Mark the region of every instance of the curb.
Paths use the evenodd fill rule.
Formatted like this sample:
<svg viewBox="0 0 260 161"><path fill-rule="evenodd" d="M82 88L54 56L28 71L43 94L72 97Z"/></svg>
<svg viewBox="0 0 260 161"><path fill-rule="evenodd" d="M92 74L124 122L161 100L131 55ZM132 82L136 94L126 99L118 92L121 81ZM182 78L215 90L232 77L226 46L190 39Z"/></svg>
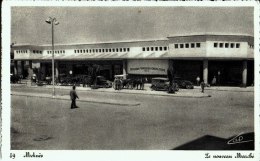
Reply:
<svg viewBox="0 0 260 161"><path fill-rule="evenodd" d="M76 100L79 102L88 102L92 103L105 104L114 105L129 106L137 106L141 104L139 103L120 103L116 102L116 103L111 102L99 101L83 100ZM60 100L66 100L70 101L70 99L66 98L54 97L54 98L51 96L42 96L32 95L17 93L11 93L11 95L16 96L21 96L32 97L47 98L55 99Z"/></svg>

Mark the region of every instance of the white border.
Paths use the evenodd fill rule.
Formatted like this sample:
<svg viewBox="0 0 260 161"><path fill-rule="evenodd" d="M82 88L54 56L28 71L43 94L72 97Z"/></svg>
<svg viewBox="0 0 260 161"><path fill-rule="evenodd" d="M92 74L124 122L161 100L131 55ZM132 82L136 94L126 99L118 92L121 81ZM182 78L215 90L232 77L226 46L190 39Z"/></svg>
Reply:
<svg viewBox="0 0 260 161"><path fill-rule="evenodd" d="M74 151L64 150L60 151L44 150L36 150L30 152L39 152L43 154L44 158L39 159L25 158L21 157L29 150L10 150L10 76L10 34L11 36L10 27L11 13L10 6L72 6L76 7L97 6L116 7L125 6L162 6L166 7L175 6L193 6L197 7L201 6L220 7L239 7L254 6L254 23L255 31L254 29L255 47L254 51L255 53L255 70L255 117L255 151L239 151L242 153L254 153L254 159L242 159L245 160L259 160L260 152L259 145L260 141L259 138L260 134L259 123L259 108L260 100L259 102L260 95L259 91L260 87L260 81L259 73L260 69L259 50L259 6L257 2L231 2L233 1L225 2L214 2L210 1L204 2L169 2L119 2L101 2L71 1L67 2L57 1L44 1L40 2L30 1L4 1L2 9L2 68L2 88L3 94L2 101L3 99L2 110L2 129L3 127L2 136L2 159L6 161L9 160L62 160L66 161L77 160L91 160L106 161L110 160L117 161L128 161L132 160L137 161L142 160L156 161L161 160L166 161L179 160L177 161L190 160L219 160L217 159L205 159L205 153L209 152L211 155L216 154L220 154L235 155L238 151L192 151L152 150L146 151L134 150L136 151L126 150L122 151L118 150L108 151L110 150L90 150ZM9 156L11 152L16 153L16 159L10 159ZM238 160L240 159L225 159L223 160Z"/></svg>

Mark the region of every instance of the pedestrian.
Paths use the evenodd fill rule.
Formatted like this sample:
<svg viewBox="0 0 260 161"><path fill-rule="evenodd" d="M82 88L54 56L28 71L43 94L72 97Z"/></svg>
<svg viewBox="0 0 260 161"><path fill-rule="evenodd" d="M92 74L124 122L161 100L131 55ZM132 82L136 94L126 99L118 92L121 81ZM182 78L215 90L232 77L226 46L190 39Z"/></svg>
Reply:
<svg viewBox="0 0 260 161"><path fill-rule="evenodd" d="M198 75L196 79L197 83L197 86L199 86L200 82L200 77Z"/></svg>
<svg viewBox="0 0 260 161"><path fill-rule="evenodd" d="M70 97L72 102L71 103L71 109L78 108L76 105L76 98L78 98L79 100L79 98L75 90L76 86L75 88L75 84L70 92Z"/></svg>
<svg viewBox="0 0 260 161"><path fill-rule="evenodd" d="M213 87L214 86L216 85L216 76L214 76L211 83Z"/></svg>
<svg viewBox="0 0 260 161"><path fill-rule="evenodd" d="M205 85L204 80L202 80L202 82L200 84L201 88L201 92L204 93L204 89L206 84Z"/></svg>

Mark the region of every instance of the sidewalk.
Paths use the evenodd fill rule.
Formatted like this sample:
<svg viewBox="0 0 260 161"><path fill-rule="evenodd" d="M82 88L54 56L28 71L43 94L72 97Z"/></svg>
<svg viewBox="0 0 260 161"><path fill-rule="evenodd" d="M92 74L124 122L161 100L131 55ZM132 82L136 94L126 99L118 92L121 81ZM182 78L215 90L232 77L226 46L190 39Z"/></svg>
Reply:
<svg viewBox="0 0 260 161"><path fill-rule="evenodd" d="M89 87L84 87L80 86L75 88L79 91L84 91L103 92L115 93L134 94L138 94L149 95L160 96L177 97L196 98L210 97L208 94L200 92L200 89L181 89L177 92L174 94L170 94L165 91L152 91L150 88L151 85L149 84L145 84L144 90L128 89L116 90L113 88L106 88L92 89ZM51 85L37 86L28 86L24 85L25 87L30 88L47 88L51 89L52 87ZM60 89L69 90L73 87L69 86L55 86L55 89Z"/></svg>
<svg viewBox="0 0 260 161"><path fill-rule="evenodd" d="M101 99L103 100L92 98L85 98L83 97L79 99L76 101L81 102L99 103L102 104L118 105L125 106L137 106L141 104L139 102L127 101L116 100L108 99ZM57 95L54 97L52 97L52 95L44 93L31 93L15 92L11 92L11 95L18 96L36 97L41 98L48 98L60 100L69 100L70 102L70 96L68 95Z"/></svg>

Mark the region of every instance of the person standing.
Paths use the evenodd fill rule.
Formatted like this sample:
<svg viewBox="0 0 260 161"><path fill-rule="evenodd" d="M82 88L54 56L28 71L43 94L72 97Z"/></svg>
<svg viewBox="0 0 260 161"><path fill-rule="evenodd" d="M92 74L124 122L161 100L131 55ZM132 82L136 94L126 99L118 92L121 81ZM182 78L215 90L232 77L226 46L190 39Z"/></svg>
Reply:
<svg viewBox="0 0 260 161"><path fill-rule="evenodd" d="M78 98L79 100L79 98L75 90L76 87L74 85L72 89L70 92L70 97L72 102L71 103L71 109L78 108L76 105L76 98Z"/></svg>
<svg viewBox="0 0 260 161"><path fill-rule="evenodd" d="M197 86L199 86L200 81L200 77L198 75L196 79L197 83Z"/></svg>
<svg viewBox="0 0 260 161"><path fill-rule="evenodd" d="M202 82L200 84L201 88L201 92L204 93L204 89L206 84L205 85L204 80L202 80Z"/></svg>
<svg viewBox="0 0 260 161"><path fill-rule="evenodd" d="M214 76L211 83L213 87L214 86L216 85L216 76Z"/></svg>

